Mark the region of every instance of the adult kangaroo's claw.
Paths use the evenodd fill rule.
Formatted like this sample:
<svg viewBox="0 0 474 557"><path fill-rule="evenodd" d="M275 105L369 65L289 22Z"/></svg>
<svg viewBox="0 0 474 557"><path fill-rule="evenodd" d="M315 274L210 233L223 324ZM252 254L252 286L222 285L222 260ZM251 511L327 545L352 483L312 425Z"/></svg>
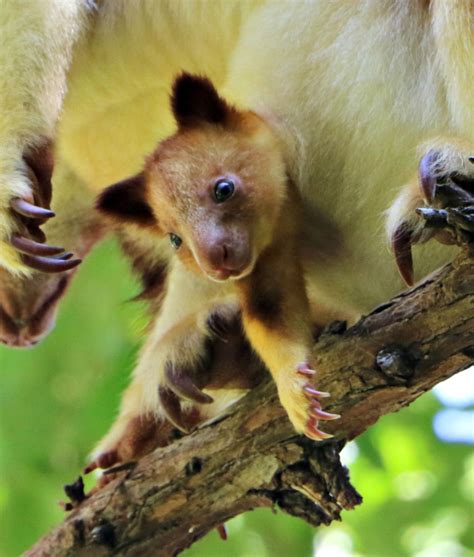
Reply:
<svg viewBox="0 0 474 557"><path fill-rule="evenodd" d="M419 183L422 194L428 203L432 203L435 197L437 182L433 169L438 158L437 151L431 150L421 158L419 165Z"/></svg>
<svg viewBox="0 0 474 557"><path fill-rule="evenodd" d="M412 233L407 227L405 223L402 223L394 233L392 239L392 247L399 272L405 282L408 286L412 286L414 282L413 260L411 247L412 245Z"/></svg>
<svg viewBox="0 0 474 557"><path fill-rule="evenodd" d="M14 198L11 202L11 207L14 211L20 215L28 218L39 219L48 219L54 217L55 213L53 211L35 205L23 199L19 198Z"/></svg>
<svg viewBox="0 0 474 557"><path fill-rule="evenodd" d="M51 246L38 242L29 239L18 235L12 235L10 239L11 245L21 252L29 255L50 256L57 255L64 252L63 248L55 246Z"/></svg>
<svg viewBox="0 0 474 557"><path fill-rule="evenodd" d="M67 259L48 257L44 257L37 255L22 254L22 259L25 264L33 269L48 273L58 273L68 271L76 267L81 263L80 259ZM69 253L64 255L69 256Z"/></svg>

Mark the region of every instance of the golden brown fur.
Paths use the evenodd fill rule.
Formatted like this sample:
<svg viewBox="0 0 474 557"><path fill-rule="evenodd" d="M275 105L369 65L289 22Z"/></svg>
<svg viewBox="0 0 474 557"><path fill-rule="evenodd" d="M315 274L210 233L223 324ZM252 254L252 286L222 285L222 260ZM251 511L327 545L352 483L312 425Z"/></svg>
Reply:
<svg viewBox="0 0 474 557"><path fill-rule="evenodd" d="M281 149L270 127L257 115L227 105L207 79L184 74L175 81L172 102L179 131L160 143L147 159L143 173L106 190L100 197L98 209L126 226L135 222L143 227L145 214L149 234L161 239L163 234L178 235L183 243L177 247L177 255L185 268L191 270L189 288L193 288L193 274L204 275L210 280L220 283L211 295L200 297L201 312L211 314L217 302L228 305L233 299L233 314L239 305L244 329L250 343L267 365L277 384L281 399L296 429L315 439L324 438L309 415L310 405L321 407L303 390L309 378L299 372L299 365L308 368L312 342L309 307L305 287L300 244L302 219L299 194L285 173ZM180 334L192 336L197 324L195 314L189 314L163 335L175 343ZM155 369L155 393L159 391L166 369L180 364L178 354L165 361L163 370ZM232 194L221 202L216 194L222 178L232 185ZM130 388L135 393L142 380L138 376ZM167 291L164 306L173 295Z"/></svg>

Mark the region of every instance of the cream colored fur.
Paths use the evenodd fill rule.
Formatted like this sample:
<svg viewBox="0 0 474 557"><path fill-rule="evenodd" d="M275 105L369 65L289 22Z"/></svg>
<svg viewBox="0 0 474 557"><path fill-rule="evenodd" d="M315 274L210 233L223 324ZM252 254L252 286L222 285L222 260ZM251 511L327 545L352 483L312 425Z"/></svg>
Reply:
<svg viewBox="0 0 474 557"><path fill-rule="evenodd" d="M413 217L411 211L418 201L416 174L420 154L437 145L450 154L462 144L465 153L474 148L474 2L470 0L345 0L272 1L104 0L88 33L78 42L68 82L68 91L59 128L57 150L64 164L96 191L141 169L143 158L159 140L175 131L168 100L172 80L181 70L208 75L227 98L244 107L251 108L273 123L285 146L288 168L303 194L308 213L308 233L314 240L314 251L306 260L308 288L317 301L335 312L363 313L403 288L383 230L393 231L399 222ZM25 98L33 103L32 111L18 111L18 103L0 115L0 147L0 208L5 209L11 197L29 191L21 171L21 141L51 131L59 102L54 101L41 121L42 108L46 106L40 94L45 73L29 58L31 41L26 34L8 38L16 48L0 51L0 69L10 71L11 83L20 84ZM151 333L135 375L151 393L161 379L155 373L163 331L172 326L180 309L194 299L194 293L181 291L170 310L164 309ZM451 253L441 246L417 247L415 261L419 278L443 262ZM18 269L16 255L1 245L0 264ZM30 77L17 71L7 58L12 52L30 68ZM0 238L6 238L11 228L5 210L0 211ZM47 59L54 63L55 49L45 39L37 40ZM464 167L464 159L447 154L454 168ZM133 412L141 412L142 397L133 397ZM67 47L58 67L66 68ZM53 4L28 1L34 7ZM22 18L18 31L28 29ZM102 444L101 449L109 448L112 438ZM64 90L60 71L58 91ZM21 5L11 1L7 11ZM66 6L70 3L56 1L53 5ZM47 28L34 24L40 33Z"/></svg>
<svg viewBox="0 0 474 557"><path fill-rule="evenodd" d="M156 9L156 2L139 2L125 14L121 1L108 8L107 2L96 24L94 38L79 53L71 73L70 86L60 130L59 152L81 178L97 190L140 169L144 154L151 151L157 141L175 130L167 102L171 81L179 70L208 74L218 88L223 86L223 95L272 119L286 142L288 164L312 211L327 215L338 234L340 245L338 257L323 252L324 266L316 257L312 279L323 304L342 304L362 312L403 287L384 235L385 215L401 188L416 174L420 145L439 144L439 135L474 141L472 120L473 57L469 55L473 35L466 32L473 17L473 2L457 0L437 10L437 1L429 9L426 1L365 0L360 2L313 0L306 2L242 2L204 3L162 3L163 11ZM419 277L448 257L441 247L431 246L416 257ZM442 30L454 25L458 40L440 44ZM124 40L123 26L140 28L141 41L132 32L130 42ZM172 41L170 36L178 27L186 40ZM357 274L344 272L355 267ZM380 269L374 281L373 269Z"/></svg>
<svg viewBox="0 0 474 557"><path fill-rule="evenodd" d="M1 78L0 83L0 265L14 272L27 272L15 251L6 243L15 226L8 209L12 197L28 197L31 192L22 157L28 148L47 138L52 138L67 87L66 74L71 60L73 46L86 20L87 10L85 0L51 0L47 2L40 0L5 0L0 7L0 34L1 38L0 59Z"/></svg>

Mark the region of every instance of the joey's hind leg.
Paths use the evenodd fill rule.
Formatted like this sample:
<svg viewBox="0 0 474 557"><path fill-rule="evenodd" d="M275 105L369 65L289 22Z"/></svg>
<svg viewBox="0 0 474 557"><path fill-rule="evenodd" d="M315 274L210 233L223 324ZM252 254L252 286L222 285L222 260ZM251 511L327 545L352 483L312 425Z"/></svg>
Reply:
<svg viewBox="0 0 474 557"><path fill-rule="evenodd" d="M388 212L387 230L401 275L408 285L413 284L413 264L411 250L413 244L425 242L435 236L441 243L452 244L471 241L474 236L474 146L456 142L444 143L438 140L428 147L420 161L418 177L408 184L399 195Z"/></svg>
<svg viewBox="0 0 474 557"><path fill-rule="evenodd" d="M178 431L185 432L192 430L203 419L199 410L199 405L212 403L212 398L201 391L193 380L194 372L200 367L199 354L192 353L198 349L196 341L196 332L189 330L186 336L187 343L183 344L184 330L172 340L170 332L165 339L155 342L152 335L146 343L134 373L132 382L123 396L120 412L111 429L99 443L93 453L91 462L86 468L87 472L97 468L107 468L119 463L137 459L157 447L167 445ZM186 365L183 358L177 359L176 352L184 355L188 351L196 356L196 369L192 370L189 361ZM193 404L183 403L181 399L194 400Z"/></svg>
<svg viewBox="0 0 474 557"><path fill-rule="evenodd" d="M125 393L119 415L111 430L99 444L93 455L91 467L101 467L127 459L140 456L148 446L148 441L137 444L135 430L144 423L157 425L156 435L160 436L161 426L168 421L176 428L184 432L191 430L200 420L200 408L212 403L212 398L200 390L194 378L205 370L209 357L208 346L209 333L205 325L209 309L209 297L215 287L187 270L176 259L168 272L165 295L158 314L153 323L133 375L132 383ZM181 403L183 399L188 400L186 404ZM193 292L192 296L185 295Z"/></svg>
<svg viewBox="0 0 474 557"><path fill-rule="evenodd" d="M110 430L93 451L89 464L85 468L84 472L88 473L97 468L106 469L121 463L135 460L160 446L167 446L173 437L173 427L163 418L152 412L144 412L142 406L144 397L143 386L137 382L132 382L123 395L120 413Z"/></svg>
<svg viewBox="0 0 474 557"><path fill-rule="evenodd" d="M108 468L120 463L138 459L158 447L167 445L179 434L179 429L192 429L201 423L219 415L230 404L242 396L246 391L259 383L265 376L265 371L260 362L251 349L243 333L239 317L235 316L228 319L219 314L210 314L207 324L213 335L207 343L208 354L206 360L206 366L202 366L198 369L182 368L179 384L173 383L176 377L169 377L161 385L152 387L159 391L165 391L169 400L164 400L172 409L163 407L163 396L157 396L157 404L153 411L145 411L148 396L144 393L145 386L136 373L133 382L124 394L120 413L110 431L95 449L91 462L86 469L87 473L96 468ZM186 383L192 385L191 390L205 396L201 389L205 388L211 392L214 402L206 402L190 401L189 397L183 398L182 386ZM178 422L181 428L176 428L173 422ZM153 364L149 359L147 365Z"/></svg>

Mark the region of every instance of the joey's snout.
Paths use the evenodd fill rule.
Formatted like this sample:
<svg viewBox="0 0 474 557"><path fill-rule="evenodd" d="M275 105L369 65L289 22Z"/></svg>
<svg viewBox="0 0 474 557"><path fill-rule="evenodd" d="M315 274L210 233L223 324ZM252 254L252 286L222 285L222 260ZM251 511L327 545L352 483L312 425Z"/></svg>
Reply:
<svg viewBox="0 0 474 557"><path fill-rule="evenodd" d="M204 272L212 278L219 281L228 279L232 277L236 278L246 274L251 271L252 255L252 251L248 238L241 235L227 236L214 234L208 236L196 246L197 256L198 263Z"/></svg>
<svg viewBox="0 0 474 557"><path fill-rule="evenodd" d="M212 269L223 276L223 278L227 278L230 276L237 276L244 272L250 260L249 254L249 250L236 249L236 247L231 244L219 243L211 246L208 251L208 260Z"/></svg>

